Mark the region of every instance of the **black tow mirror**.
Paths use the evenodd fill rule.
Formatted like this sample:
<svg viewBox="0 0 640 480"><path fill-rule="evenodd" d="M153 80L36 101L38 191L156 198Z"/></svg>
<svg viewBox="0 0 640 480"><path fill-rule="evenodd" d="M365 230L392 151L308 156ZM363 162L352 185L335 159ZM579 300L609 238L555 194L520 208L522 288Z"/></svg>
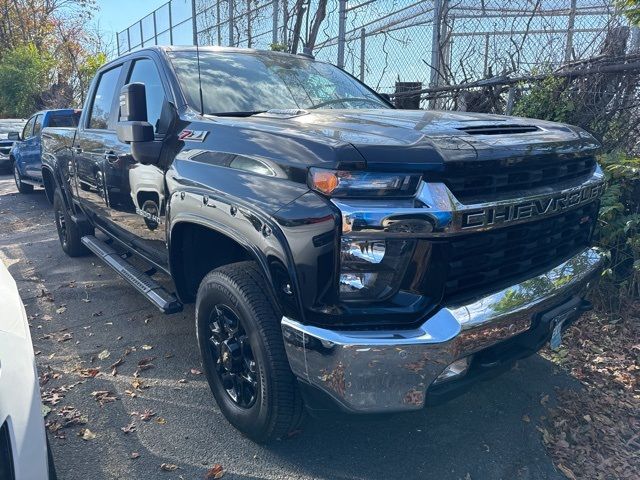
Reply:
<svg viewBox="0 0 640 480"><path fill-rule="evenodd" d="M9 132L7 135L8 140L19 141L21 140L19 132Z"/></svg>
<svg viewBox="0 0 640 480"><path fill-rule="evenodd" d="M159 151L161 147L161 142L155 142L155 136L154 127L147 121L146 87L141 83L132 83L122 87L119 98L120 108L119 120L116 127L118 140L131 146L131 152L134 159L143 164L150 164L157 163L159 159Z"/></svg>
<svg viewBox="0 0 640 480"><path fill-rule="evenodd" d="M144 84L140 83L132 83L122 87L119 100L120 104L120 115L117 127L117 136L120 141L128 144L140 142L150 142L154 140L154 128L147 120L146 89Z"/></svg>

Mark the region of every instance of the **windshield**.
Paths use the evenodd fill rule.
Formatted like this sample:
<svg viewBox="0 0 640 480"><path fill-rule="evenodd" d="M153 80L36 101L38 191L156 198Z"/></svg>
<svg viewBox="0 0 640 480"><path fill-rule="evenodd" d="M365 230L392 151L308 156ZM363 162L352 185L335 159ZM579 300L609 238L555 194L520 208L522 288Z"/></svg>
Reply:
<svg viewBox="0 0 640 480"><path fill-rule="evenodd" d="M334 66L301 57L264 53L213 52L204 50L200 52L203 104L204 114L252 113L276 109L390 108L363 85ZM189 106L199 111L200 107L197 60L196 51L190 50L168 52Z"/></svg>

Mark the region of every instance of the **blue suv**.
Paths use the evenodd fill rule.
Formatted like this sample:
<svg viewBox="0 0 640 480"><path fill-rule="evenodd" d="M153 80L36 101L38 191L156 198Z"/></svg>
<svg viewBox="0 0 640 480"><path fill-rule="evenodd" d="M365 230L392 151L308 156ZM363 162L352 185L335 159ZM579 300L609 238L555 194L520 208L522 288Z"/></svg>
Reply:
<svg viewBox="0 0 640 480"><path fill-rule="evenodd" d="M73 128L77 127L81 111L76 109L41 110L30 117L21 133L17 132L9 133L8 138L16 141L10 152L10 159L12 163L14 176L17 188L20 193L29 193L33 191L34 186L43 186L43 180L41 166L41 138L42 130L46 127L66 127Z"/></svg>

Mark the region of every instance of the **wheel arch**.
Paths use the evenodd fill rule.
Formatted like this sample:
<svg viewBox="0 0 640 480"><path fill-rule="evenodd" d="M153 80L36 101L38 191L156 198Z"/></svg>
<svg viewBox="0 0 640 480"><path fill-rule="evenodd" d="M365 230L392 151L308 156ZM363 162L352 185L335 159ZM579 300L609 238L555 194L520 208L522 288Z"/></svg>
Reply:
<svg viewBox="0 0 640 480"><path fill-rule="evenodd" d="M223 225L195 215L188 215L174 220L171 224L168 237L170 270L180 299L186 303L193 302L200 282L209 271L227 264L248 260L256 262L270 287L270 295L282 313L298 316L301 312L296 285L295 271L292 264L286 259L286 246L279 240L280 252L275 252L254 243L229 226ZM186 252L193 252L188 256Z"/></svg>
<svg viewBox="0 0 640 480"><path fill-rule="evenodd" d="M56 186L56 183L53 171L48 167L42 167L42 179L45 191L46 197L50 204L53 204L53 198Z"/></svg>

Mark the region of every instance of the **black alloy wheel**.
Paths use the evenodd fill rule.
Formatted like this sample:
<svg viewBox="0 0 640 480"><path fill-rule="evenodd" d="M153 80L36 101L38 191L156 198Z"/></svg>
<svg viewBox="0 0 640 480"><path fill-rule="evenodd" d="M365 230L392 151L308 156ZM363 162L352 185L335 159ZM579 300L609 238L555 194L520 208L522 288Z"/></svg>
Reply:
<svg viewBox="0 0 640 480"><path fill-rule="evenodd" d="M211 333L209 340L212 356L217 359L216 370L220 380L228 395L235 404L243 408L249 408L254 405L259 391L258 367L252 351L246 331L239 318L229 306L222 304L217 304L210 315L209 326Z"/></svg>

